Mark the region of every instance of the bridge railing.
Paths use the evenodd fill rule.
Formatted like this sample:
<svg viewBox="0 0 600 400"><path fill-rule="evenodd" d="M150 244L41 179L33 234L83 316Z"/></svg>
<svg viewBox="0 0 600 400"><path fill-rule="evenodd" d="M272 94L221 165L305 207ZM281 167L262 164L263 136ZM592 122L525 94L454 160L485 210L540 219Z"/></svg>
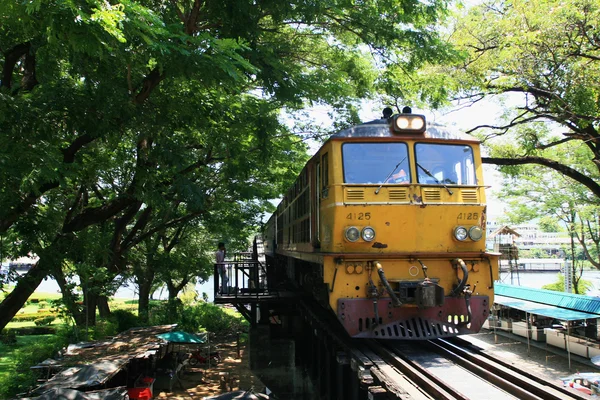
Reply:
<svg viewBox="0 0 600 400"><path fill-rule="evenodd" d="M239 253L234 256L233 260L226 260L224 264L228 282L225 288L222 287L221 276L218 270L218 265L214 263L214 289L215 297L219 296L224 297L241 297L246 298L254 296L259 297L263 294L267 293L266 276L266 270L264 265L258 260L248 257L252 253Z"/></svg>

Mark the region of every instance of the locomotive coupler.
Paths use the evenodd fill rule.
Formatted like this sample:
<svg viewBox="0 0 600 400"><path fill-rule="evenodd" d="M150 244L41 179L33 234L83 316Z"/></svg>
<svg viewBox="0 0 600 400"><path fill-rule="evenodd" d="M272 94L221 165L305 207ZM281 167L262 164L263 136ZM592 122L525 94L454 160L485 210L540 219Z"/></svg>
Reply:
<svg viewBox="0 0 600 400"><path fill-rule="evenodd" d="M415 299L416 303L419 308L425 308L441 306L444 304L444 289L440 286L433 282L429 278L425 278L416 288L415 293Z"/></svg>
<svg viewBox="0 0 600 400"><path fill-rule="evenodd" d="M367 297L373 299L374 315L374 322L373 326L377 326L379 322L378 301L379 296L379 292L377 288L372 280L371 275L372 271L370 267L369 268L369 285L367 289Z"/></svg>

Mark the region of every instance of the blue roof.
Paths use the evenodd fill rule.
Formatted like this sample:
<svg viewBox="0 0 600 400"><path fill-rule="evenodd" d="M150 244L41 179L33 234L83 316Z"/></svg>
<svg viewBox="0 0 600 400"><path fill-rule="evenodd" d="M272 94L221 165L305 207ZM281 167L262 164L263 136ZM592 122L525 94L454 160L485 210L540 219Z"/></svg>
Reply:
<svg viewBox="0 0 600 400"><path fill-rule="evenodd" d="M600 315L567 309L544 304L525 300L495 295L494 302L498 304L523 311L529 313L548 317L563 321L570 321L590 319L594 319L600 317Z"/></svg>
<svg viewBox="0 0 600 400"><path fill-rule="evenodd" d="M495 283L494 287L496 297L499 297L504 303L495 300L496 303L506 305L505 303L517 300L523 301L527 303L536 303L528 306L531 310L540 305L553 306L563 310L581 313L587 315L582 318L573 318L578 314L572 314L570 318L554 318L565 320L571 320L593 318L600 318L600 298L541 289L536 289L499 283ZM537 313L541 316L547 314ZM523 310L533 313L533 311Z"/></svg>

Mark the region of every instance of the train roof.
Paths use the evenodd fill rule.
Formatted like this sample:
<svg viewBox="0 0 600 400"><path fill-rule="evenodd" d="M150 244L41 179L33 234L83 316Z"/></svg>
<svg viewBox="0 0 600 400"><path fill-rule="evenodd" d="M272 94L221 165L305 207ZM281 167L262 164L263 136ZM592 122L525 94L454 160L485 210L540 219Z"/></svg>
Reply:
<svg viewBox="0 0 600 400"><path fill-rule="evenodd" d="M400 134L393 132L387 119L378 119L369 122L354 126L350 128L341 131L332 135L329 139L354 138L389 138L418 139L451 140L455 140L475 142L480 142L477 138L454 129L439 124L427 123L426 132L417 134L413 133Z"/></svg>

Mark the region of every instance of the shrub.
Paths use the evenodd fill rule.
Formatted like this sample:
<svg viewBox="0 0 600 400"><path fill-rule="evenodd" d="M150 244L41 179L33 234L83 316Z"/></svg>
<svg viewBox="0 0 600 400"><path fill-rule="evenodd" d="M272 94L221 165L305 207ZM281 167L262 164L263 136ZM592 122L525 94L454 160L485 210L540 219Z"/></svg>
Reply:
<svg viewBox="0 0 600 400"><path fill-rule="evenodd" d="M34 320L35 325L38 326L47 326L51 324L57 318L54 316L47 316L45 317L39 318Z"/></svg>
<svg viewBox="0 0 600 400"><path fill-rule="evenodd" d="M51 311L45 310L38 310L38 312L34 313L19 314L15 315L11 321L14 322L23 322L34 321L37 319L51 316L55 318L57 317L57 313Z"/></svg>
<svg viewBox="0 0 600 400"><path fill-rule="evenodd" d="M198 332L204 330L222 336L239 332L248 332L249 323L238 312L209 303L201 302L192 306L182 306L175 303L170 304L163 302L162 304L150 307L150 325L157 325L177 323L179 329L190 332Z"/></svg>
<svg viewBox="0 0 600 400"><path fill-rule="evenodd" d="M200 303L197 305L189 307L185 307L181 315L179 323L181 329L192 332L197 332L203 328L212 333L222 336L239 332L247 332L249 324L239 313L208 303Z"/></svg>
<svg viewBox="0 0 600 400"><path fill-rule="evenodd" d="M116 335L119 332L117 322L109 320L98 320L95 327L93 329L93 339L98 340L103 339L107 337Z"/></svg>
<svg viewBox="0 0 600 400"><path fill-rule="evenodd" d="M13 345L17 343L16 334L13 330L3 330L0 334L0 343L8 345Z"/></svg>
<svg viewBox="0 0 600 400"><path fill-rule="evenodd" d="M131 328L141 326L140 320L137 315L130 311L124 310L116 310L111 313L110 321L116 324L117 332L122 332Z"/></svg>

